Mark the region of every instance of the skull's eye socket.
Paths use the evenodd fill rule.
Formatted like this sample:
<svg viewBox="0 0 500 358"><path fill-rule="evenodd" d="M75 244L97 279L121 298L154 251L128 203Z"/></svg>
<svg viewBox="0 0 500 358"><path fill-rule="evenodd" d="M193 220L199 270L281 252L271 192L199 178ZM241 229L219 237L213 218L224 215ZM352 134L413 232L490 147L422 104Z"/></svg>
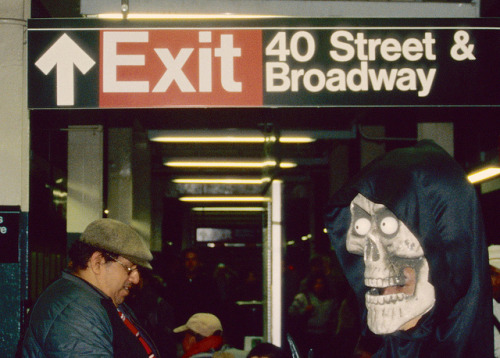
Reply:
<svg viewBox="0 0 500 358"><path fill-rule="evenodd" d="M397 219L391 216L385 216L379 223L380 230L381 230L383 234L388 235L392 235L398 231L399 225Z"/></svg>
<svg viewBox="0 0 500 358"><path fill-rule="evenodd" d="M369 219L365 218L358 218L354 223L353 227L355 234L361 236L365 236L369 232L371 225L371 223Z"/></svg>

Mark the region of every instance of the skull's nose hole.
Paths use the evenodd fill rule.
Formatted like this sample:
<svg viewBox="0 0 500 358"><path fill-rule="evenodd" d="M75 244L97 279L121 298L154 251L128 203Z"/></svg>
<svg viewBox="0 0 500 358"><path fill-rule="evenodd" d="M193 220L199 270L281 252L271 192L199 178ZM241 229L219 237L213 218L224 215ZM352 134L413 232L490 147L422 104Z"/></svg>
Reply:
<svg viewBox="0 0 500 358"><path fill-rule="evenodd" d="M375 242L370 239L367 239L367 242L365 248L365 259L368 260L375 262L379 260L380 259L380 255L379 251Z"/></svg>

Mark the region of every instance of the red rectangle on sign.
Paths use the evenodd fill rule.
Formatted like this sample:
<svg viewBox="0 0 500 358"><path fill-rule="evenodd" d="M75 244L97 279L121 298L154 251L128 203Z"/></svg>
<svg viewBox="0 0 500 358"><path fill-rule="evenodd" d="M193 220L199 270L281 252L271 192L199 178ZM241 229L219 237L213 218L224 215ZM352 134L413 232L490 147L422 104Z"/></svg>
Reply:
<svg viewBox="0 0 500 358"><path fill-rule="evenodd" d="M209 106L263 106L262 76L262 30L214 29L207 30L201 29L108 30L100 31L100 86L99 107L104 108L129 107Z"/></svg>

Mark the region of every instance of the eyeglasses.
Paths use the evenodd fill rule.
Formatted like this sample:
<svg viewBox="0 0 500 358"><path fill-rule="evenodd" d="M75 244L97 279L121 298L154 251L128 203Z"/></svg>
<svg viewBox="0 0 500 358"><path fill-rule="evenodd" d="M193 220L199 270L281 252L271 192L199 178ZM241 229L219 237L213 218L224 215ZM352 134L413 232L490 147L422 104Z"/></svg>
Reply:
<svg viewBox="0 0 500 358"><path fill-rule="evenodd" d="M130 276L132 273L133 272L138 270L138 267L130 267L126 265L122 262L112 256L108 254L105 255L114 261L118 263L125 269L126 269L128 275Z"/></svg>

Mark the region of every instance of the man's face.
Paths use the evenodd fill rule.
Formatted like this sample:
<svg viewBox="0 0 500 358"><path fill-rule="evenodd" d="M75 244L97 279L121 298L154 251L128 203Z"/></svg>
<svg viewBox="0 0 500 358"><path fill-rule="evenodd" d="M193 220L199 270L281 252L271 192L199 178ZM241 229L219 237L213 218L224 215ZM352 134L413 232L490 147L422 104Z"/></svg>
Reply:
<svg viewBox="0 0 500 358"><path fill-rule="evenodd" d="M191 272L192 272L196 271L199 265L199 262L197 254L193 252L187 252L184 259L184 265L186 269L186 271Z"/></svg>
<svg viewBox="0 0 500 358"><path fill-rule="evenodd" d="M113 303L117 306L122 303L123 303L126 297L129 293L130 288L134 285L138 284L140 280L140 275L137 266L125 258L119 256L115 261L113 260L108 261L104 266L100 289L112 299ZM131 269L130 274L127 267Z"/></svg>
<svg viewBox="0 0 500 358"><path fill-rule="evenodd" d="M189 351L196 343L196 338L191 332L187 331L184 336L182 343L182 346L185 353Z"/></svg>
<svg viewBox="0 0 500 358"><path fill-rule="evenodd" d="M490 272L492 285L493 291L493 298L498 301L500 301L500 270L490 265Z"/></svg>

